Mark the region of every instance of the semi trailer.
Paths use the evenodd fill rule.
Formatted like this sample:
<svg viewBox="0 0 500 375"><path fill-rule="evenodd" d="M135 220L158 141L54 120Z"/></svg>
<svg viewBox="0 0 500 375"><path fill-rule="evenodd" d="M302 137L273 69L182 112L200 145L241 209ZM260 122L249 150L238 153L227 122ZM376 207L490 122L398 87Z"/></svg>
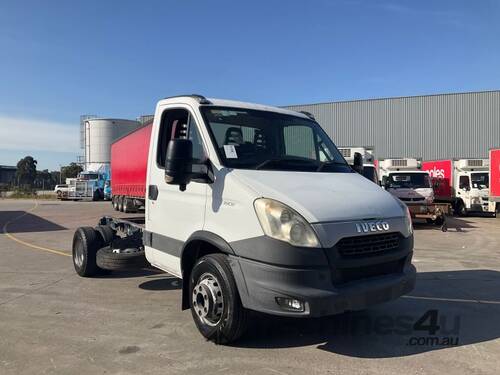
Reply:
<svg viewBox="0 0 500 375"><path fill-rule="evenodd" d="M450 203L455 213L461 216L465 216L469 213L474 212L495 213L495 203L489 200L489 159L444 159L446 160L424 161L422 164L422 169L428 172L435 186L436 196L437 201Z"/></svg>
<svg viewBox="0 0 500 375"><path fill-rule="evenodd" d="M148 123L115 141L111 146L111 171L113 177L111 181L112 200L112 204L115 210L125 212L135 212L145 207L146 191L146 185L148 158L151 134L153 123Z"/></svg>
<svg viewBox="0 0 500 375"><path fill-rule="evenodd" d="M434 201L434 192L429 173L421 169L421 161L415 158L394 158L379 160L379 168L381 179L381 185L389 192L405 203L409 207L411 215L415 218L426 219L427 222L440 225L443 231L447 230L445 219L450 210L449 204L443 203L438 203Z"/></svg>
<svg viewBox="0 0 500 375"><path fill-rule="evenodd" d="M197 328L206 339L222 344L237 340L243 333L251 310L274 315L293 317L316 317L363 309L394 299L411 291L415 285L416 271L411 261L413 252L413 231L411 217L407 206L354 171L346 162L332 141L311 115L269 106L188 95L164 99L157 104L153 124L136 131L113 145L115 153L112 160L113 190L123 196L143 200L146 214L128 220L107 216L100 219L96 227L79 227L74 234L72 250L74 268L81 277L93 277L107 270L143 267L147 263L182 280L181 308L190 310ZM354 168L362 169L362 160L357 158Z"/></svg>

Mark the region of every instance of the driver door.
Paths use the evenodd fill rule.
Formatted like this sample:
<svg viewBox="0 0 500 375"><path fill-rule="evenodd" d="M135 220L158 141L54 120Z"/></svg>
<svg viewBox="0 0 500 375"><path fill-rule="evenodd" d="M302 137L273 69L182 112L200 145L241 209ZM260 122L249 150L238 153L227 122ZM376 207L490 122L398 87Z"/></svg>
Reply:
<svg viewBox="0 0 500 375"><path fill-rule="evenodd" d="M177 105L174 107L166 106L161 113L161 122L153 136L156 147L152 149L157 151L150 158L146 226L151 243L150 250L151 256L150 260L155 266L181 278L180 254L184 243L195 231L203 229L204 223L207 188L207 183L193 181L187 184L185 191L180 191L179 185L170 185L165 182L165 159L168 142L174 138L188 138L193 142L193 153L194 163L201 161L206 158L206 153L195 116L190 107Z"/></svg>

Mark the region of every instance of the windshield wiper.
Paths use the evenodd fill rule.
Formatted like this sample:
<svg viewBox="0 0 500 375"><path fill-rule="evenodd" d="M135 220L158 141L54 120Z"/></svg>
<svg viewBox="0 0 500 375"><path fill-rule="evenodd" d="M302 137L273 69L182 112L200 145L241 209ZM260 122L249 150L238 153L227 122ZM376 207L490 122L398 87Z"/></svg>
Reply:
<svg viewBox="0 0 500 375"><path fill-rule="evenodd" d="M345 166L346 164L342 162L334 161L322 161L324 162L320 162L320 163L316 171L316 172L320 172L325 166L336 165L340 165Z"/></svg>

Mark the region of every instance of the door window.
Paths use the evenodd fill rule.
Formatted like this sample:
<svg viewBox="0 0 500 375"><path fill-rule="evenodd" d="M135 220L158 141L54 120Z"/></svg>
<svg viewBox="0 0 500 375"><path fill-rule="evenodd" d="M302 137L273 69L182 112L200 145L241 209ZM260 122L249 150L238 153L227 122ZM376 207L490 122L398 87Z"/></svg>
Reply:
<svg viewBox="0 0 500 375"><path fill-rule="evenodd" d="M459 179L459 188L462 189L470 189L470 185L469 176L460 176Z"/></svg>
<svg viewBox="0 0 500 375"><path fill-rule="evenodd" d="M157 161L158 166L162 168L165 166L165 160L168 143L172 139L191 139L193 146L193 155L194 163L204 161L206 158L206 154L204 150L202 139L194 119L190 112L184 109L170 109L172 110L167 110L163 113L160 127L158 144Z"/></svg>

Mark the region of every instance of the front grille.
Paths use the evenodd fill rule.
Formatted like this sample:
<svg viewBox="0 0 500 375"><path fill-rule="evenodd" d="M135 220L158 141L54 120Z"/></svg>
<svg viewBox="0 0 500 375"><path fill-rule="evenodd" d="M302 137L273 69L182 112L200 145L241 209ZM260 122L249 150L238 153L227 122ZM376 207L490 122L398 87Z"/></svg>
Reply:
<svg viewBox="0 0 500 375"><path fill-rule="evenodd" d="M366 236L349 237L341 239L336 246L341 256L350 258L389 252L398 249L400 244L400 236L396 233L386 233L388 234L364 235Z"/></svg>

